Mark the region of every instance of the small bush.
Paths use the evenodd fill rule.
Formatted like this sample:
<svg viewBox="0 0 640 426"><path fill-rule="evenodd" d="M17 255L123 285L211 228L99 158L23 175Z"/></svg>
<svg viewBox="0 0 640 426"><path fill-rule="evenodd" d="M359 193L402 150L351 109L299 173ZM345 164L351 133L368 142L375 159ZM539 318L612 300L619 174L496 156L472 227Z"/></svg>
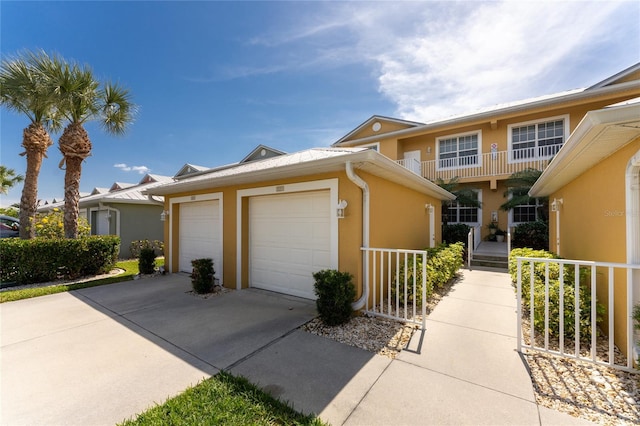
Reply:
<svg viewBox="0 0 640 426"><path fill-rule="evenodd" d="M548 223L543 221L533 222L523 223L515 227L513 238L513 247L522 248L530 248L538 250L549 250L549 232Z"/></svg>
<svg viewBox="0 0 640 426"><path fill-rule="evenodd" d="M343 324L349 321L353 311L351 304L356 296L355 288L352 282L352 277L350 273L327 269L313 273L314 282L314 290L317 297L316 304L320 319L326 325L333 326Z"/></svg>
<svg viewBox="0 0 640 426"><path fill-rule="evenodd" d="M416 288L415 295L418 307L422 305L422 292L426 291L425 300L429 299L434 288L441 288L449 281L454 278L459 268L463 266L463 258L464 246L462 242L448 245L441 245L435 248L427 249L427 263L426 267L427 277L427 282L426 289L423 288L422 281L422 255L416 255L415 264L416 264L414 272L414 261L412 256L408 256L407 265L407 269L408 273L406 277L407 287L407 298L412 300L414 296L414 289L413 285L414 275L416 280ZM400 267L398 291L403 299L404 298L405 286L404 262ZM396 287L392 285L392 294L394 298L396 294Z"/></svg>
<svg viewBox="0 0 640 426"><path fill-rule="evenodd" d="M139 261L139 270L141 274L153 274L155 266L155 250L152 248L144 248L140 250Z"/></svg>
<svg viewBox="0 0 640 426"><path fill-rule="evenodd" d="M214 276L215 272L212 258L204 258L202 259L195 259L191 261L193 268L191 276L193 289L198 294L210 293L213 289L214 283Z"/></svg>
<svg viewBox="0 0 640 426"><path fill-rule="evenodd" d="M151 241L147 239L145 240L135 240L130 243L130 250L132 257L139 258L142 249L153 249L155 253L155 256L159 256L163 255L164 245L162 241L156 240Z"/></svg>
<svg viewBox="0 0 640 426"><path fill-rule="evenodd" d="M442 239L444 243L452 244L460 242L466 245L470 228L467 224L448 224L443 226Z"/></svg>
<svg viewBox="0 0 640 426"><path fill-rule="evenodd" d="M522 262L522 306L527 310L533 309L534 317L534 329L540 333L545 333L545 275L547 267L544 262L534 263L533 278L533 306L531 306L531 271L530 262ZM590 268L583 268L579 270L578 278L579 292L578 297L580 337L584 340L591 339L591 307ZM560 264L551 262L548 267L549 281L548 299L549 303L549 311L548 334L553 337L558 337L560 333ZM564 267L563 279L564 283L564 337L571 339L575 337L575 307L576 303L575 290L575 267ZM517 282L517 264L516 257L528 257L554 259L559 259L555 254L544 251L525 248L511 250L509 262L509 270L513 283ZM596 319L597 325L601 322L605 309L602 304L596 303Z"/></svg>

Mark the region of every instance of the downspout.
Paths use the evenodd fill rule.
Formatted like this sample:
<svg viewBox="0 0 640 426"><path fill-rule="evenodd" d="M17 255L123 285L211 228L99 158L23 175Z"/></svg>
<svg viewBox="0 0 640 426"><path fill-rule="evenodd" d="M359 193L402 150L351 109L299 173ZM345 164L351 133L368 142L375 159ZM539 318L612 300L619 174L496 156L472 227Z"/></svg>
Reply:
<svg viewBox="0 0 640 426"><path fill-rule="evenodd" d="M361 188L363 196L362 205L363 214L362 227L362 248L369 248L370 213L370 193L367 183L359 176L355 174L351 161L346 161L346 173L348 178L356 185ZM363 290L362 295L359 299L352 303L352 308L355 310L361 310L369 296L368 279L369 270L368 265L368 261L369 257L367 252L363 250Z"/></svg>

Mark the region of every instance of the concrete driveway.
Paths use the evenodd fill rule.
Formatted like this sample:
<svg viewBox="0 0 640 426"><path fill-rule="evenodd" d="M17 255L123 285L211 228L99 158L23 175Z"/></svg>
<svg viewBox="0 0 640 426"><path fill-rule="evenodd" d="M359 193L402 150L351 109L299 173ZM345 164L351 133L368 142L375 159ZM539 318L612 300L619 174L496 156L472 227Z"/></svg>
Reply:
<svg viewBox="0 0 640 426"><path fill-rule="evenodd" d="M0 389L1 399L0 423L4 425L112 425L159 403L223 369L229 368L287 334L315 316L315 304L311 301L254 290L233 291L220 297L203 298L189 293L191 286L187 275L173 274L8 303L0 304Z"/></svg>

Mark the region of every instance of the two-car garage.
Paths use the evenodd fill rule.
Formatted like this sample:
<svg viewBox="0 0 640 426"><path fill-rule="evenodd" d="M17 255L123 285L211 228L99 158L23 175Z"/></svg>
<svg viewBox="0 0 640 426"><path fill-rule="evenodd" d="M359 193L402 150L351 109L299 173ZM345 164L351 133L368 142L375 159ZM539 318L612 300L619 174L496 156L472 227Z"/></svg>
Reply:
<svg viewBox="0 0 640 426"><path fill-rule="evenodd" d="M312 274L319 270L337 267L337 220L331 214L332 197L336 197L335 182L324 183L294 184L285 186L267 187L238 191L237 223L242 224L237 233L238 276L245 278L236 280L236 285L239 289L242 281L253 287L315 300ZM215 193L188 198L182 197L173 200L179 211L178 232L174 233L178 240L178 263L180 271L192 272L191 259L210 257L214 259L215 276L224 283L222 271L225 245L223 237L230 238L233 231L224 230L223 215L223 193ZM242 250L243 241L247 248Z"/></svg>

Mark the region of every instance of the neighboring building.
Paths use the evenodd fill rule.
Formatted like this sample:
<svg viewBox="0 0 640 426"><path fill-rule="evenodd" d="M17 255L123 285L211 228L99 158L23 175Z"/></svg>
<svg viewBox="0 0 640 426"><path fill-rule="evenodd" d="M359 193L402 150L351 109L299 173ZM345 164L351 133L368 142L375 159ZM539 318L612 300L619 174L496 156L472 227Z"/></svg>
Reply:
<svg viewBox="0 0 640 426"><path fill-rule="evenodd" d="M423 248L440 241L440 219L430 207L454 198L451 194L375 151L361 148L321 148L268 157L258 148L257 155L265 159L253 162L253 154L236 164L186 175L175 182L148 189L146 193L165 198L165 264L169 272L191 271L191 259L213 257L216 278L226 287L237 288L254 287L314 299L312 273L327 268L339 269L353 274L358 296L363 293L362 283L363 257L360 247Z"/></svg>
<svg viewBox="0 0 640 426"><path fill-rule="evenodd" d="M120 258L131 258L130 245L132 241L141 240L163 240L164 227L160 217L163 211L163 197L149 197L142 192L164 183L173 182L171 177L147 174L137 184L116 182L109 189L101 188L95 188L90 194L79 199L80 215L87 219L91 228L91 235L117 235L121 237ZM64 209L64 201L60 201L42 206L37 211L42 212L50 211L56 208Z"/></svg>
<svg viewBox="0 0 640 426"><path fill-rule="evenodd" d="M640 98L633 101L588 112L577 126L563 147L530 191L530 195L536 197L549 197L553 212L550 216L550 239L553 250L564 258L593 261L640 265ZM614 270L615 338L617 345L624 350L627 338L625 324L629 313L627 309L628 295L632 294L632 304L640 303L640 270L626 270L619 268ZM603 303L608 303L608 270L598 270L596 276L598 283L598 299ZM628 293L628 286L631 281L632 293Z"/></svg>
<svg viewBox="0 0 640 426"><path fill-rule="evenodd" d="M482 207L476 208L455 204L442 213L449 223L465 223L475 228L476 241L489 235L487 225L496 219L500 228L505 230L521 223L536 220L539 209L534 205L524 205L505 213L499 209L505 201L505 181L512 173L529 168L544 170L588 112L601 109L606 106L640 96L640 63L591 87L499 106L470 114L424 124L379 116L373 116L335 143L333 147L367 147L375 150L430 181L458 179L461 185L476 189Z"/></svg>

